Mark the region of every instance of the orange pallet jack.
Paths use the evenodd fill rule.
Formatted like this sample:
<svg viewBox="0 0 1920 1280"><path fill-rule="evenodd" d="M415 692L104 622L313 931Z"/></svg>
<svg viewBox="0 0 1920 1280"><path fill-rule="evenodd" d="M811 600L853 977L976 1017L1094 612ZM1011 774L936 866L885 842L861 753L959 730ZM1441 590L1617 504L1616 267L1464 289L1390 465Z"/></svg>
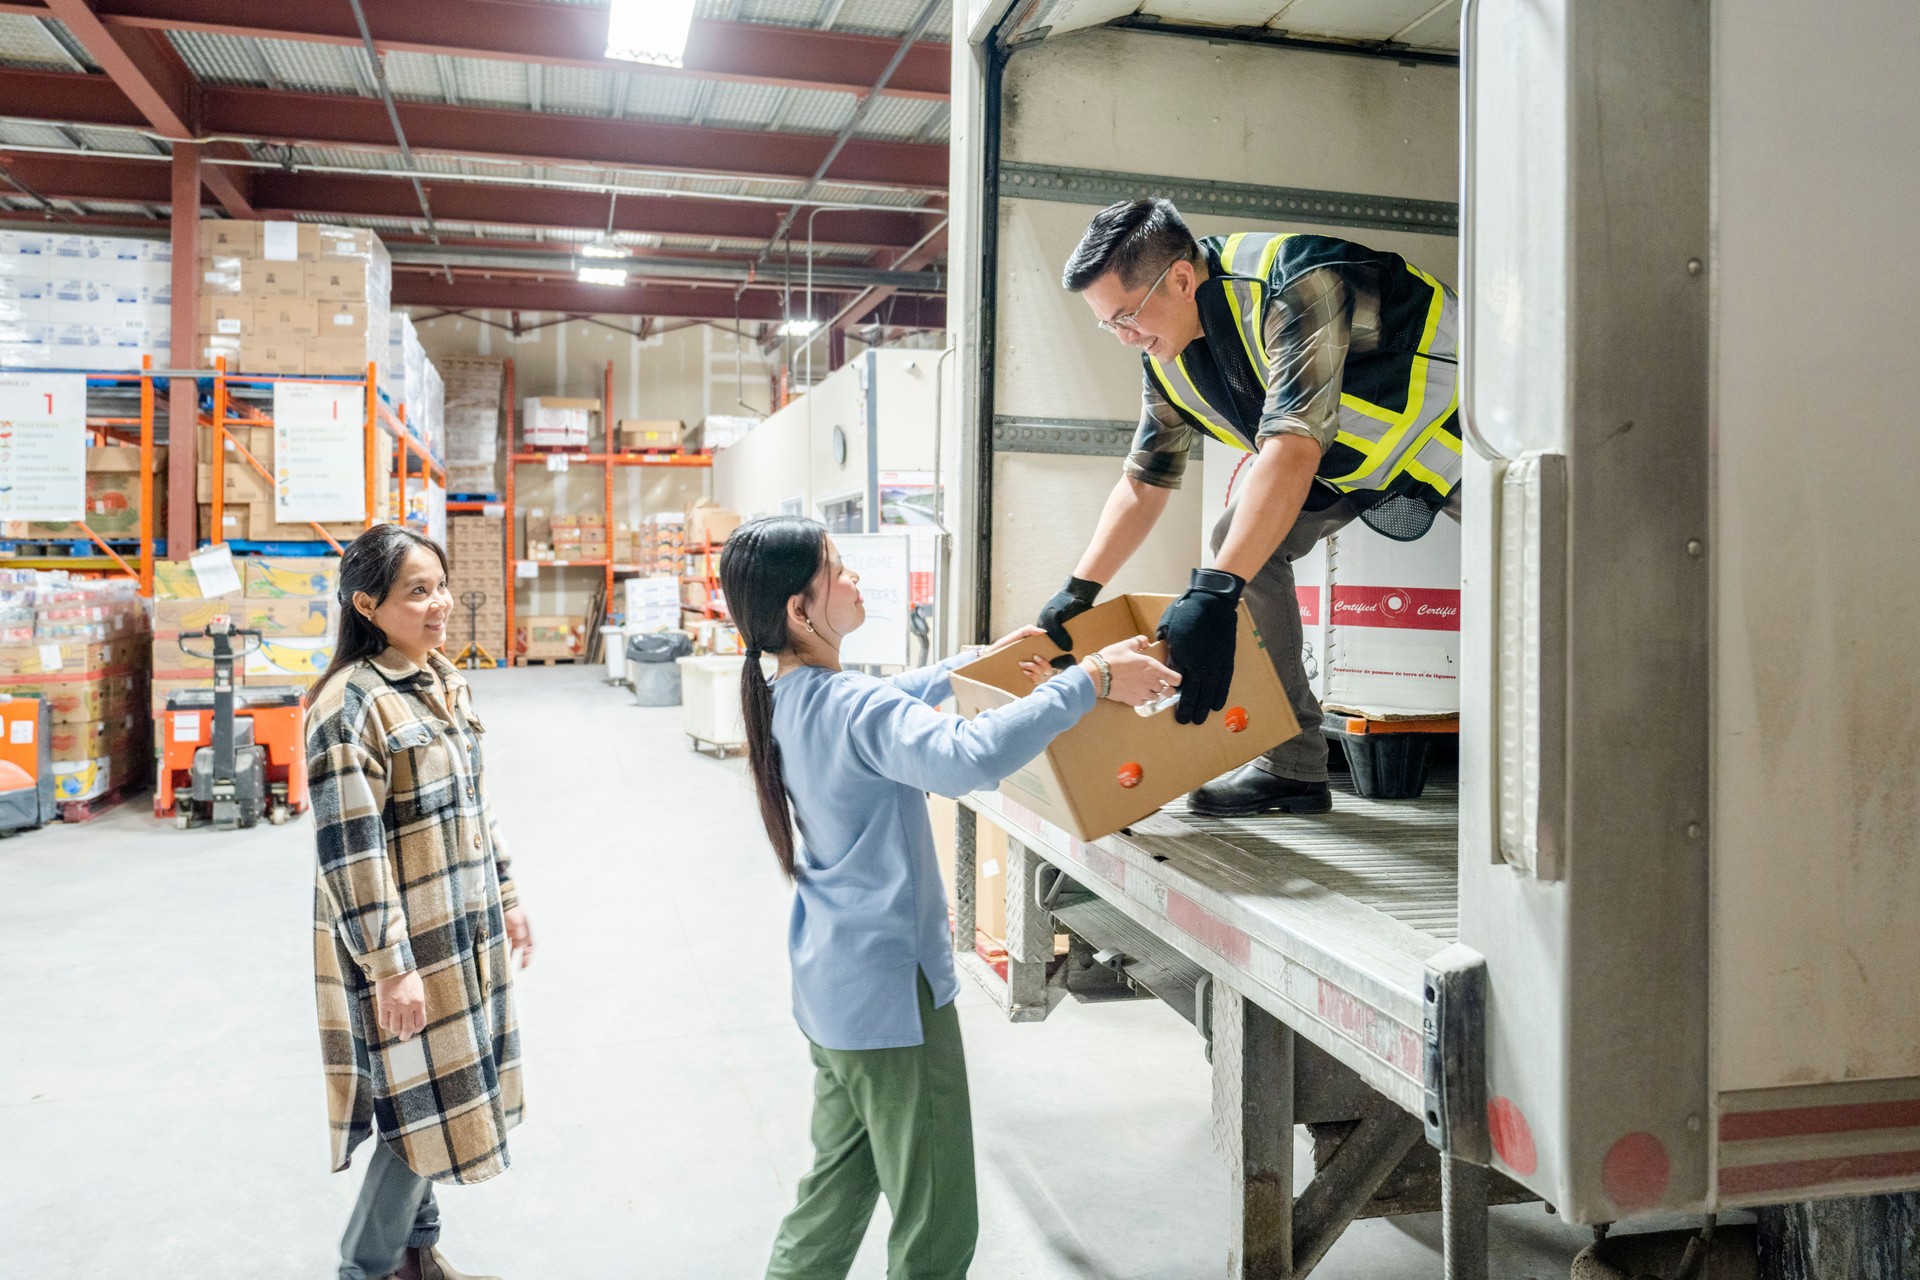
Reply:
<svg viewBox="0 0 1920 1280"><path fill-rule="evenodd" d="M302 690L288 686L234 687L234 663L260 647L261 632L233 628L230 617L218 616L201 632L183 634L181 647L194 656L213 660L214 688L178 690L168 695L164 716L162 760L155 792L155 816L172 816L180 829L208 821L223 829L253 827L263 816L276 825L308 807ZM209 639L210 651L202 653L187 646L188 637Z"/></svg>
<svg viewBox="0 0 1920 1280"><path fill-rule="evenodd" d="M0 835L42 826L56 817L56 807L51 762L50 710L39 697L0 695Z"/></svg>

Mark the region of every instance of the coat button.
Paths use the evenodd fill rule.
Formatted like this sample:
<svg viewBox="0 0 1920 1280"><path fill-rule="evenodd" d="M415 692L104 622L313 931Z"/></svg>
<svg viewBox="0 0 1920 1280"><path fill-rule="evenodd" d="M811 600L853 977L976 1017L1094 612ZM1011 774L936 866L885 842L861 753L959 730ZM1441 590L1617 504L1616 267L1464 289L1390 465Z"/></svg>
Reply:
<svg viewBox="0 0 1920 1280"><path fill-rule="evenodd" d="M472 847L477 850L481 848L482 844L482 840L479 832L474 832L472 839Z"/></svg>
<svg viewBox="0 0 1920 1280"><path fill-rule="evenodd" d="M469 798L473 798L475 794L475 790L473 784L469 781L465 787L466 794Z"/></svg>

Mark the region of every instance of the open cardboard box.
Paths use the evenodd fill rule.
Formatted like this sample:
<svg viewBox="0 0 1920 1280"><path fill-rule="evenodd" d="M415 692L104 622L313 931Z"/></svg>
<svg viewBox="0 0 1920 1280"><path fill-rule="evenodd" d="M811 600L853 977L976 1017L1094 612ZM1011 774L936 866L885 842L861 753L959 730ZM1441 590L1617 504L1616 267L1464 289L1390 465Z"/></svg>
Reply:
<svg viewBox="0 0 1920 1280"><path fill-rule="evenodd" d="M1000 793L1087 841L1100 838L1144 817L1196 787L1246 763L1299 733L1299 726L1245 605L1240 606L1234 673L1225 712L1210 715L1203 725L1179 725L1171 707L1144 718L1125 705L1104 699L1074 727L1058 737L1044 753L1000 784ZM1175 597L1128 593L1098 605L1067 624L1075 658L1136 635L1154 636L1160 616ZM1033 691L1017 663L1031 651L1053 655L1052 643L1036 636L1037 650L1018 645L960 668L951 677L958 710L969 718Z"/></svg>

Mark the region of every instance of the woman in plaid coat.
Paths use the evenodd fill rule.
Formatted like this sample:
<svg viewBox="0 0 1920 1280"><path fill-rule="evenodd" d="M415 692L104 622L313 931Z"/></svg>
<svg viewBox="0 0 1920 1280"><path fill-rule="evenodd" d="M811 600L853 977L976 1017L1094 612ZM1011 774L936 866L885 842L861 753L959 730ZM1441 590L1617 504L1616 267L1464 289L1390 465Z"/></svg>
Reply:
<svg viewBox="0 0 1920 1280"><path fill-rule="evenodd" d="M436 544L402 527L381 524L353 541L341 559L338 593L341 621L334 660L313 693L308 710L308 767L318 846L315 924L316 988L336 1172L346 1168L361 1139L376 1137L365 1183L342 1242L341 1280L476 1280L449 1267L435 1248L440 1222L432 1185L483 1182L507 1168L506 1132L522 1117L519 1043L511 996L510 953L527 963L533 944L482 782L482 725L472 712L468 684L438 650L452 606L444 554Z"/></svg>

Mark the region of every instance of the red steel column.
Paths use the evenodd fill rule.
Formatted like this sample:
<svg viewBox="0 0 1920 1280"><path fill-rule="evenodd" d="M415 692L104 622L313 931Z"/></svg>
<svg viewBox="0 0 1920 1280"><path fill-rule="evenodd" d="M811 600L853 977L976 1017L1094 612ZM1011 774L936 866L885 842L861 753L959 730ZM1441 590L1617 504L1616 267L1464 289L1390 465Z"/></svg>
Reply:
<svg viewBox="0 0 1920 1280"><path fill-rule="evenodd" d="M198 254L201 178L200 145L176 142L172 148L171 181L172 306L170 364L175 369L194 369L201 361L197 342L199 269ZM168 559L186 559L197 546L197 389L192 378L174 378L169 381L167 499L166 531Z"/></svg>

